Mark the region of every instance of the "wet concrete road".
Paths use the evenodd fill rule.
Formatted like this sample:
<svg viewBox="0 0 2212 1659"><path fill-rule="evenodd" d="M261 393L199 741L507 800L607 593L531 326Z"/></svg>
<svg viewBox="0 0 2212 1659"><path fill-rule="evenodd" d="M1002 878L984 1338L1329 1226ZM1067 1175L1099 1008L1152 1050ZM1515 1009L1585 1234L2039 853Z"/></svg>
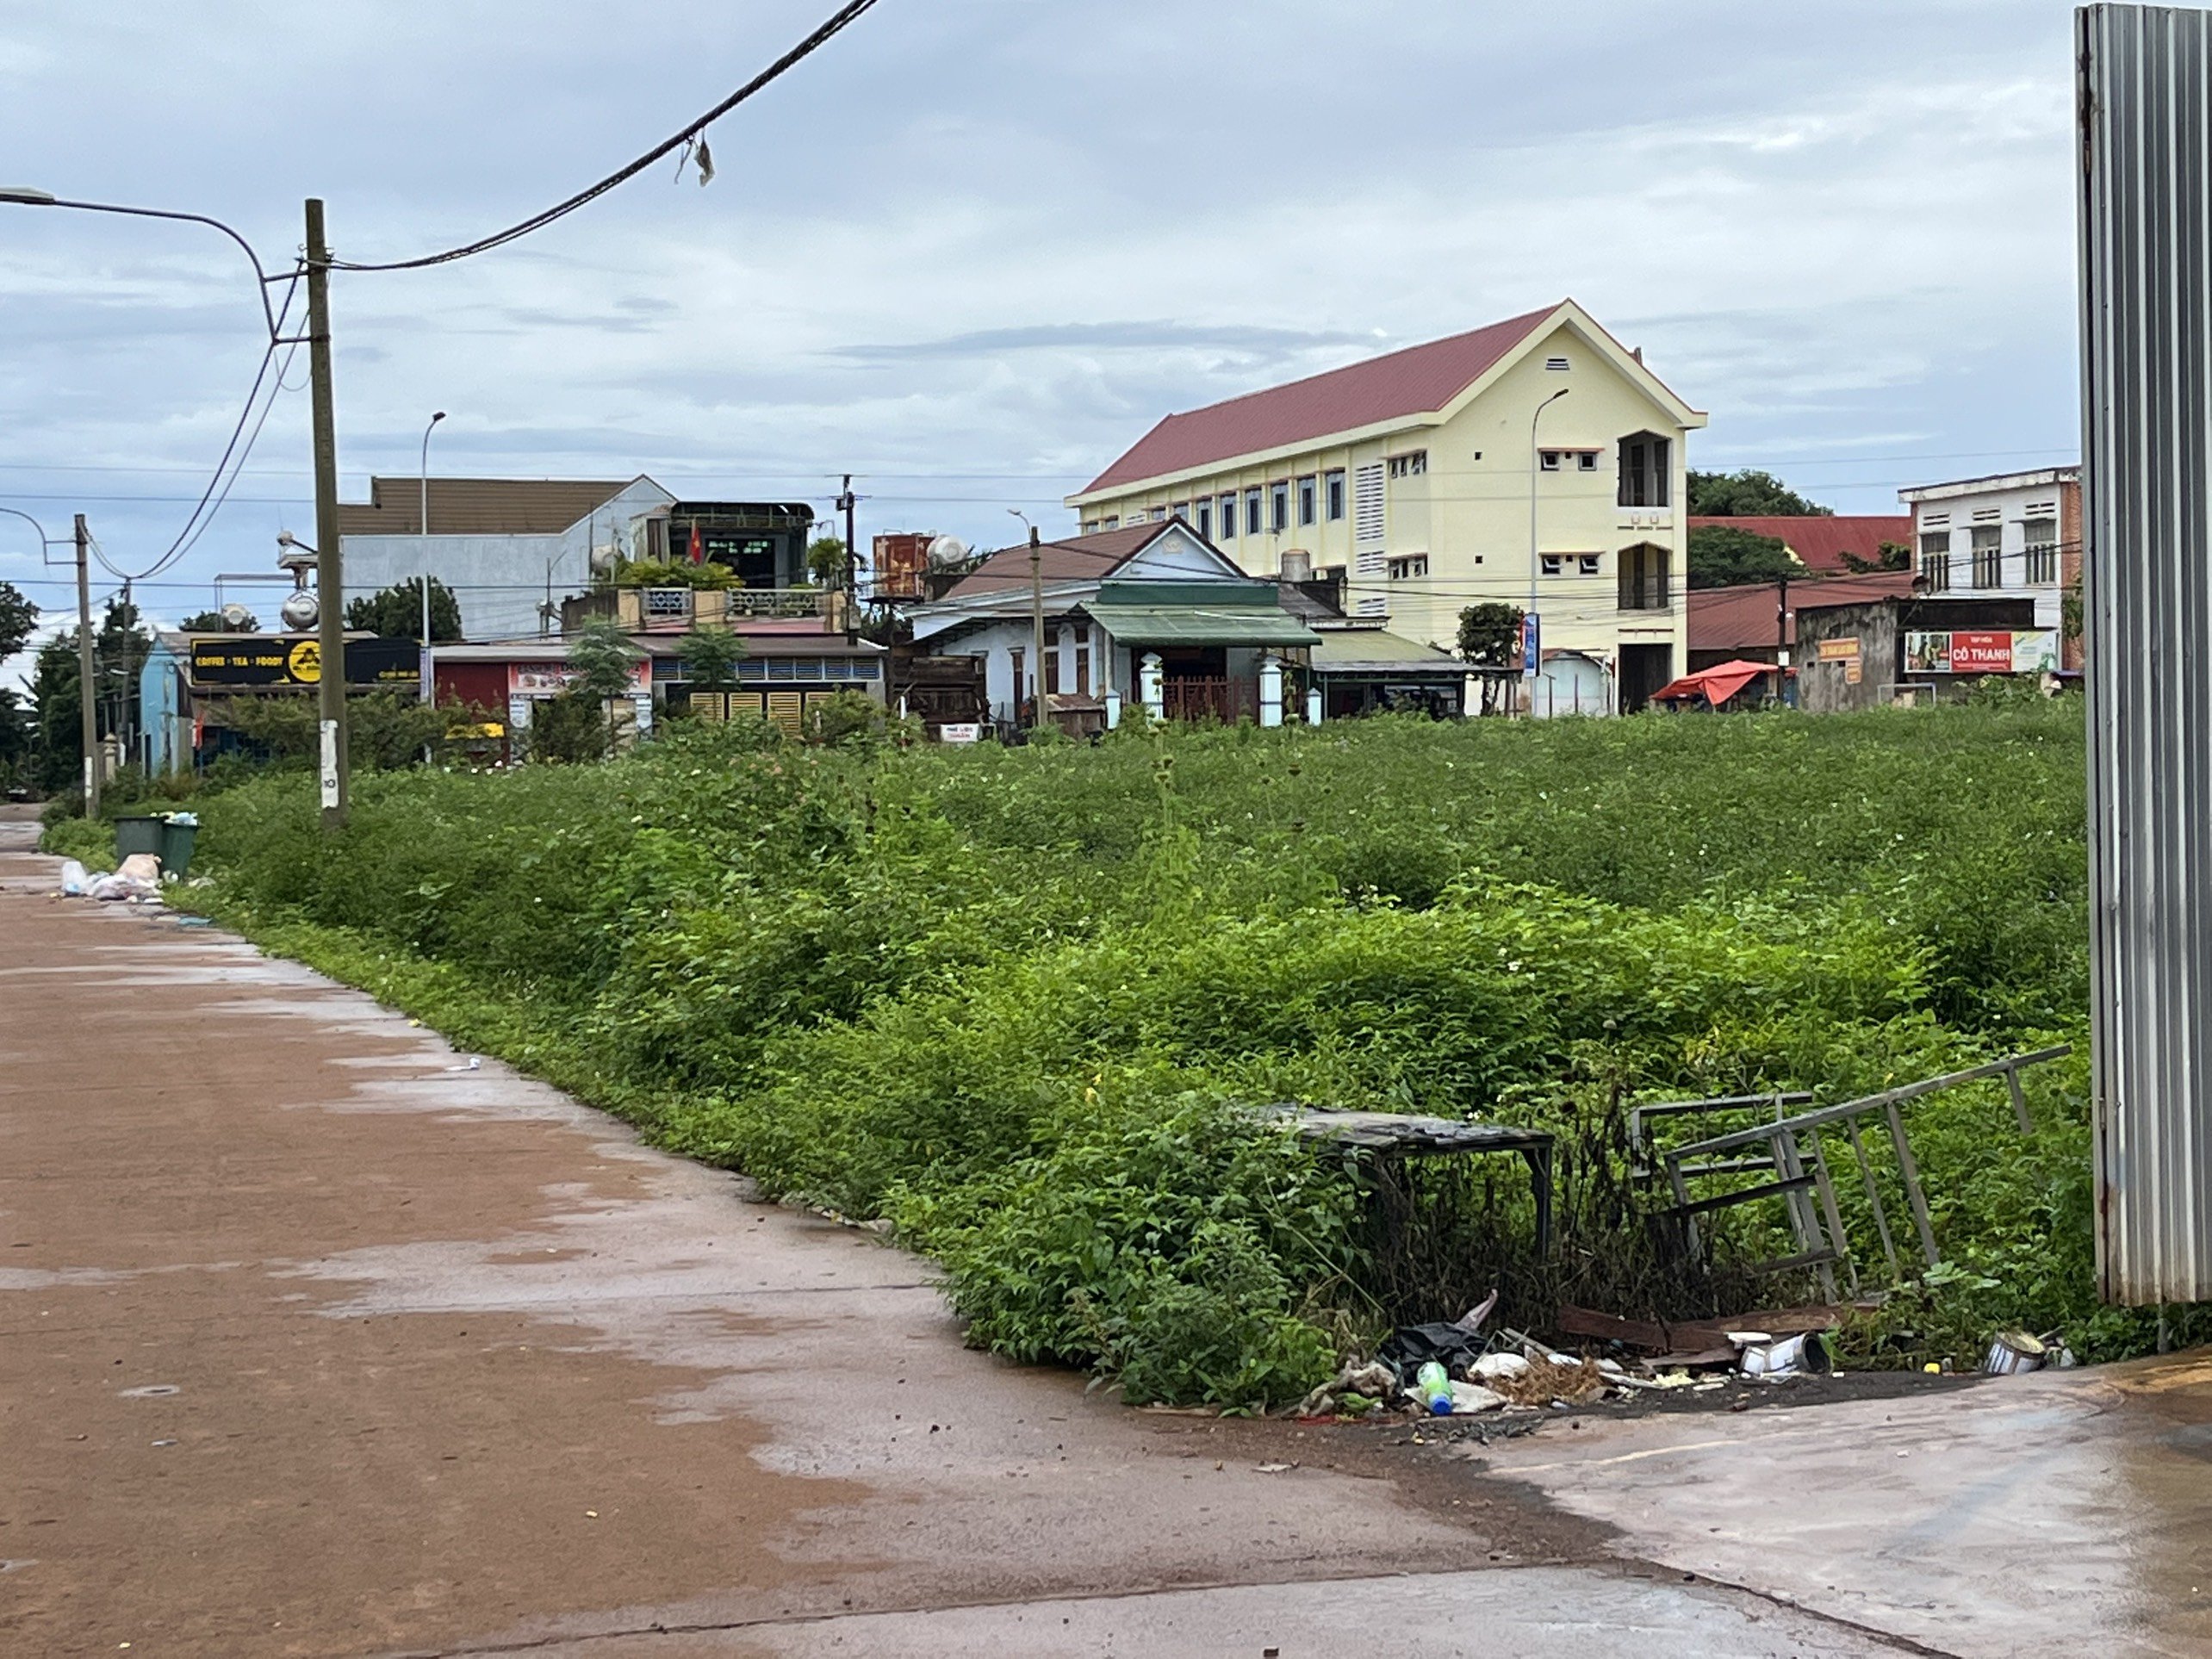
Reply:
<svg viewBox="0 0 2212 1659"><path fill-rule="evenodd" d="M1625 1552L1782 1597L1811 1609L1960 1656L2096 1653L2212 1654L2212 1356L2200 1353L2114 1367L1991 1380L1967 1390L1731 1416L1673 1416L1596 1425L1571 1437L1547 1436L1483 1451L1482 1462L1579 1514L1618 1527Z"/></svg>
<svg viewBox="0 0 2212 1659"><path fill-rule="evenodd" d="M1387 1646L1427 1654L1849 1655L1911 1650L1890 1601L1811 1612L1824 1558L1715 1553L1712 1578L1685 1577L1676 1539L1602 1507L1562 1472L1588 1436L1550 1432L1515 1450L1514 1479L1392 1449L1369 1431L1317 1432L1130 1412L1083 1391L1079 1380L967 1352L917 1263L862 1234L747 1201L731 1177L648 1152L613 1122L487 1060L481 1068L368 999L228 938L158 916L51 898L53 862L29 855L30 825L0 821L0 1652L13 1654L1345 1654ZM1790 1479L1755 1436L1704 1478L1722 1491ZM1964 1559L1953 1605L2001 1604L2013 1557L1994 1575ZM1831 1480L1890 1467L1835 1458Z"/></svg>

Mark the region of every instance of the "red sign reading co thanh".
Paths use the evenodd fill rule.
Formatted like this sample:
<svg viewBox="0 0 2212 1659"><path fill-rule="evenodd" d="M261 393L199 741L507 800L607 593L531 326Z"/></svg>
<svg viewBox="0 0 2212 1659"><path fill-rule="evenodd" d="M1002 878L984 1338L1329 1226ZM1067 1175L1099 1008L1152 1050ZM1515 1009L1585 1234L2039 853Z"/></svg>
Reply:
<svg viewBox="0 0 2212 1659"><path fill-rule="evenodd" d="M2013 634L2010 631L1953 631L1951 635L1950 667L1954 674L2010 674L2013 668Z"/></svg>

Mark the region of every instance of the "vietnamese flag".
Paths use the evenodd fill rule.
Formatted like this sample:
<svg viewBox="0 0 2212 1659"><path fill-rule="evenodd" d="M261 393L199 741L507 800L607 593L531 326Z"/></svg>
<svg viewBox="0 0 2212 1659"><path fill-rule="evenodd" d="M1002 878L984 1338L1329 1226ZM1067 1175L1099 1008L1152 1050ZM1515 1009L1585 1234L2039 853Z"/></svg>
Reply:
<svg viewBox="0 0 2212 1659"><path fill-rule="evenodd" d="M688 558L690 562L695 565L701 564L705 561L703 537L699 528L695 522L690 528L688 545Z"/></svg>

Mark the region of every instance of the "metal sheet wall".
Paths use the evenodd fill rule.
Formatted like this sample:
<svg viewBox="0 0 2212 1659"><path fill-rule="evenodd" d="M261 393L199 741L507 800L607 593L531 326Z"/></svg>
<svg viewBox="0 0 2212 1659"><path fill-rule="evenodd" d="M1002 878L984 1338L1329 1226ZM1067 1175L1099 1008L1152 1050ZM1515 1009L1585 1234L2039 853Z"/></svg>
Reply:
<svg viewBox="0 0 2212 1659"><path fill-rule="evenodd" d="M2089 697L2095 1138L2099 1277L2106 1298L2131 1304L2212 1299L2212 425L2206 403L2212 382L2212 203L2207 101L2212 97L2212 33L2204 11L2099 3L2078 11L2086 642Z"/></svg>

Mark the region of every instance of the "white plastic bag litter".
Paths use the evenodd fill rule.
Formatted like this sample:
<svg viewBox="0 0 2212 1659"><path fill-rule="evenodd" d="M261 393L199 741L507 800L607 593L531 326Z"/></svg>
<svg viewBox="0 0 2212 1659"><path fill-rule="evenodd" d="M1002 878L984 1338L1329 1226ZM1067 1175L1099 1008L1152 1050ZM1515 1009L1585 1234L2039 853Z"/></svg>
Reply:
<svg viewBox="0 0 2212 1659"><path fill-rule="evenodd" d="M161 872L161 862L158 855L151 853L135 853L123 859L118 866L117 875L133 881L158 886Z"/></svg>
<svg viewBox="0 0 2212 1659"><path fill-rule="evenodd" d="M60 893L65 896L84 896L89 879L85 867L78 860L70 859L64 861L60 872Z"/></svg>

